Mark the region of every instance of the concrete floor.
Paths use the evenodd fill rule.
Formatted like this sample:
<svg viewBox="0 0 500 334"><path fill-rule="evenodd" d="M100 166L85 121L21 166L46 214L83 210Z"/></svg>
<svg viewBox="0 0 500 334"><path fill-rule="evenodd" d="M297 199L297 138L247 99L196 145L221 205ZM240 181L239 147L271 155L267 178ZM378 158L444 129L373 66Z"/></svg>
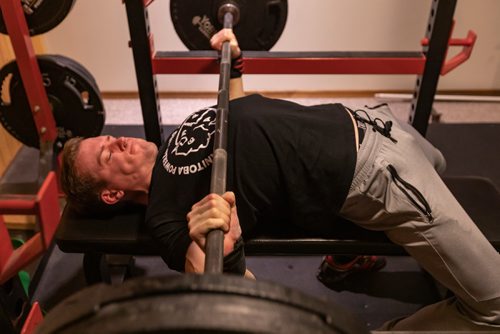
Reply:
<svg viewBox="0 0 500 334"><path fill-rule="evenodd" d="M482 103L472 102L436 102L434 105L435 110L442 115L440 120L445 123L479 123L483 122L496 123L500 123L500 103L486 102ZM178 98L160 99L161 118L163 123L167 125L174 124L179 124L191 113L204 107L216 104L216 97L212 98ZM138 99L105 99L104 102L106 113L106 124L143 124L142 117L140 110L140 104ZM310 105L337 102L342 103L352 108L358 108L367 105L375 105L386 101L379 100L371 97L359 98L334 97L314 98L290 97L289 100L306 105ZM410 103L402 101L388 101L392 111L399 118L406 121L408 118L410 110ZM272 97L277 94L267 94Z"/></svg>

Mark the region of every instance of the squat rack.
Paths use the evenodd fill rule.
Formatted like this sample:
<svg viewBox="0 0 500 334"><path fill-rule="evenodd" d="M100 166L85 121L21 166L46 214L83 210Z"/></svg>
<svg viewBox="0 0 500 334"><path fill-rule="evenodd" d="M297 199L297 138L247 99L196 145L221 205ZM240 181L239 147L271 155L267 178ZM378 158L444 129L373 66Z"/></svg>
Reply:
<svg viewBox="0 0 500 334"><path fill-rule="evenodd" d="M425 135L440 75L446 74L467 60L472 52L477 35L471 30L465 39L451 39L454 22L453 18L457 0L433 0L425 36L422 42L422 51L414 52L283 52L261 51L242 51L245 62L245 74L418 74L412 100L409 121L421 134ZM146 139L160 145L164 140L161 125L161 113L158 95L156 78L156 74L218 74L217 51L183 51L179 52L155 51L150 29L147 8L154 0L124 0L130 33L130 44L133 54L139 93L142 110ZM463 50L445 63L448 46L463 46Z"/></svg>

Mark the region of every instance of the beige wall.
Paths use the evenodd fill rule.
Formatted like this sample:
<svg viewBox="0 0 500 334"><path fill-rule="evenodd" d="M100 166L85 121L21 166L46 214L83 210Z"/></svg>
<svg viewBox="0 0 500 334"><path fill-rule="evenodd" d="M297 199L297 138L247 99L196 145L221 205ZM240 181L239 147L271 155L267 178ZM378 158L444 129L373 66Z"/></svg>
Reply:
<svg viewBox="0 0 500 334"><path fill-rule="evenodd" d="M273 50L280 51L373 51L380 50L395 51L399 50L412 51L420 50L420 40L424 35L430 8L431 0L289 0L289 12L287 25L281 38ZM93 73L102 91L110 92L137 91L131 53L127 45L129 37L124 5L118 0L78 0L73 11L60 26L46 34L48 52L64 54L79 61ZM500 0L459 0L455 14L456 22L454 37L464 38L470 28L478 33L478 40L471 60L440 80L439 90L500 90ZM414 88L415 76L350 76L328 75L306 76L260 76L246 77L246 89L251 90L410 90ZM170 18L169 0L157 0L148 8L157 51L186 50L174 31ZM160 91L214 91L218 80L214 75L186 76L171 76L163 75L159 77ZM454 48L451 55L458 51Z"/></svg>

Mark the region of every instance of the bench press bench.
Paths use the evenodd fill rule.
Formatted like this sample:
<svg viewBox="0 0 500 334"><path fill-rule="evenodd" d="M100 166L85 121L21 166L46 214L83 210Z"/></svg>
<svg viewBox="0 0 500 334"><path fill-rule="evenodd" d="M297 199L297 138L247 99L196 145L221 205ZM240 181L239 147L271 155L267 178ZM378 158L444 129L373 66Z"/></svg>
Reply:
<svg viewBox="0 0 500 334"><path fill-rule="evenodd" d="M83 268L88 284L109 280L105 276L106 255L148 255L159 255L158 246L151 238L144 227L144 207L132 207L107 217L83 217L74 212L70 206L65 207L55 238L56 242L61 251L68 253L84 253ZM245 253L250 256L270 255L278 256L341 254L380 255L408 255L403 248L391 242L383 232L368 231L348 221L337 223L339 229L334 238L305 238L297 235L259 236L245 241ZM444 177L445 182L494 247L500 251L500 194L494 185L488 179L480 177Z"/></svg>

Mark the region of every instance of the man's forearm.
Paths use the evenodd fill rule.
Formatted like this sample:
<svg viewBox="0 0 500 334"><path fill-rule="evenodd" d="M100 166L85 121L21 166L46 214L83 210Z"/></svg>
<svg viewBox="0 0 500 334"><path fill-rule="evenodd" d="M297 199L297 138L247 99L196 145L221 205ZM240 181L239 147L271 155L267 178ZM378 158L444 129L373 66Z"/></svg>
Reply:
<svg viewBox="0 0 500 334"><path fill-rule="evenodd" d="M243 82L241 77L237 78L234 78L230 80L229 85L229 94L230 100L239 98L245 96L244 90L243 87Z"/></svg>
<svg viewBox="0 0 500 334"><path fill-rule="evenodd" d="M185 269L185 273L204 273L205 254L199 246L194 242L192 242L189 247L186 254Z"/></svg>

